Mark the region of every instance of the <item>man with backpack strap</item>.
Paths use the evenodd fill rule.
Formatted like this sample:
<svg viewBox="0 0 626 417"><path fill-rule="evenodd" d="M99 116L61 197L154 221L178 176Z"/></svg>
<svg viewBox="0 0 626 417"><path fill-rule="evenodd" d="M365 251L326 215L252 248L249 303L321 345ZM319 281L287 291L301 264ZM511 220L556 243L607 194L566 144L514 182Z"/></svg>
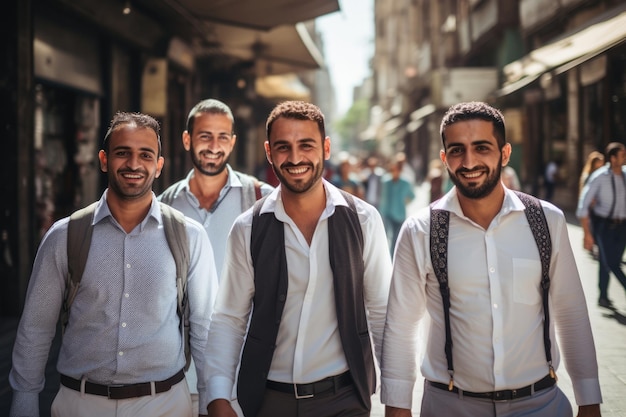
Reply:
<svg viewBox="0 0 626 417"><path fill-rule="evenodd" d="M402 228L394 257L394 268L383 345L381 401L386 405L386 417L411 416L413 386L417 376L416 362L417 328L427 314L429 326L421 372L425 379L420 417L444 416L505 416L572 417L572 406L557 384L556 374L562 353L573 384L579 416L600 416L601 397L595 349L583 291L568 237L565 218L561 210L550 203L506 189L501 181L501 169L509 162L511 147L506 141L504 118L499 111L484 103L472 102L452 106L444 116L440 129L443 145L441 158L455 187L443 197L407 220Z"/></svg>
<svg viewBox="0 0 626 417"><path fill-rule="evenodd" d="M190 330L189 335L191 350L201 381L205 381L206 338L218 283L210 243L202 226L178 213L166 214L152 191L153 181L160 175L164 161L161 152L158 122L150 116L134 113L117 113L112 121L99 154L101 168L108 176L108 187L93 211L90 243L83 273L75 292L68 288L69 257L78 255L68 253L68 217L57 221L42 240L34 264L23 314L19 325L13 353L13 366L9 378L14 393L10 416L39 416L38 396L44 385L44 370L61 308L67 293L76 293L70 303L57 366L61 376L61 386L52 406L51 415L67 417L92 416L192 416L191 397L184 377L185 355L178 305L177 275L184 273L176 265L176 252L167 240L173 234L164 230L172 216L184 221L184 242L176 242L188 246L187 288ZM200 391L202 401L206 401L206 391L203 385Z"/></svg>
<svg viewBox="0 0 626 417"><path fill-rule="evenodd" d="M228 233L237 216L252 206L254 202L272 191L273 187L252 176L233 170L228 163L236 142L235 123L231 109L224 103L215 99L205 99L194 106L187 117L186 129L181 136L184 147L189 153L193 167L186 177L167 188L157 199L179 210L205 227L212 245L219 278L220 277Z"/></svg>

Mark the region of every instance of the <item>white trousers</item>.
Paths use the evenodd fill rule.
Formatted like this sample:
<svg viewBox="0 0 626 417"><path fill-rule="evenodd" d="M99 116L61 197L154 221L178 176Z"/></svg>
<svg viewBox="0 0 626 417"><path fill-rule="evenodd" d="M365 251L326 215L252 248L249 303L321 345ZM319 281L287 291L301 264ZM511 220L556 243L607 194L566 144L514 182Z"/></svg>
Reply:
<svg viewBox="0 0 626 417"><path fill-rule="evenodd" d="M187 417L193 417L192 410L192 401L187 383L184 379L169 390L155 395L119 400L114 400L101 396L88 394L73 390L62 385L52 404L51 411L51 417Z"/></svg>

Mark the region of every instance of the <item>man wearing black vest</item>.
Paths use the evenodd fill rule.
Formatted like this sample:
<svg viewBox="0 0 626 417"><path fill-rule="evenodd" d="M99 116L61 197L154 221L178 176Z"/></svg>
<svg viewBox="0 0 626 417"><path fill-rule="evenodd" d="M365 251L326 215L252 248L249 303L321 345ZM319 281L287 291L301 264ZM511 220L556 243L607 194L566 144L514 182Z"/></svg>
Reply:
<svg viewBox="0 0 626 417"><path fill-rule="evenodd" d="M281 183L277 188L236 220L230 233L220 289L209 334L208 351L212 352L209 367L209 416L237 416L230 403L232 388L237 378L238 401L246 417L269 417L282 416L319 417L339 415L369 416L372 396L376 386L374 351L379 360L391 271L391 264L381 217L372 206L336 188L322 178L324 163L330 156L330 138L325 135L324 118L319 108L309 103L289 101L279 104L271 113L267 121L266 156Z"/></svg>
<svg viewBox="0 0 626 417"><path fill-rule="evenodd" d="M572 384L579 417L600 416L601 397L595 349L584 295L562 211L550 203L507 189L501 181L501 170L509 161L512 147L506 141L504 118L499 111L484 103L470 102L452 106L444 116L440 130L443 146L440 156L455 187L440 199L405 221L397 243L385 330L381 374L381 400L386 405L386 417L411 417L412 393L418 371L415 363L417 326L427 315L429 327L421 373L425 380L420 417L493 417L572 417L572 405L557 384L556 376L562 352Z"/></svg>

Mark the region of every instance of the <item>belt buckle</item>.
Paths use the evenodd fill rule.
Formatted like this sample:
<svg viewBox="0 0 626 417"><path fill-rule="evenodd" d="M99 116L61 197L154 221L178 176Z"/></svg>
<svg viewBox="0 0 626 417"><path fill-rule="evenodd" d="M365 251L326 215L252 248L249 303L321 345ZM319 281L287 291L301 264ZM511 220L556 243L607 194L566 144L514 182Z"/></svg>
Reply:
<svg viewBox="0 0 626 417"><path fill-rule="evenodd" d="M314 393L308 394L300 395L298 391L298 387L296 383L293 383L295 398L298 399L305 399L312 398L314 397Z"/></svg>
<svg viewBox="0 0 626 417"><path fill-rule="evenodd" d="M111 389L121 388L125 386L122 384L117 384L115 385L107 385L107 395L108 399L119 399L121 398L116 398L115 394L112 395Z"/></svg>

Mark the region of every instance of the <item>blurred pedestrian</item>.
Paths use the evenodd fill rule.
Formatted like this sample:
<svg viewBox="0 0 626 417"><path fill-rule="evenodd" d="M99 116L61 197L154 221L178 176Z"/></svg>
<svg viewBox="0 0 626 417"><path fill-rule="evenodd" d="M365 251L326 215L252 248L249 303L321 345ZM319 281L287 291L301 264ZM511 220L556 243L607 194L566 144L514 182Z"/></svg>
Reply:
<svg viewBox="0 0 626 417"><path fill-rule="evenodd" d="M505 186L506 187L511 190L521 190L521 186L520 183L519 178L514 168L508 165L503 167L502 172L502 181Z"/></svg>
<svg viewBox="0 0 626 417"><path fill-rule="evenodd" d="M399 231L406 217L406 205L415 198L413 187L407 180L401 177L401 165L398 160L392 160L389 165L388 173L383 177L381 197L379 210L383 218L391 253L393 253Z"/></svg>
<svg viewBox="0 0 626 417"><path fill-rule="evenodd" d="M337 187L359 198L363 198L364 196L363 189L354 172L355 158L347 153L342 153L339 158L339 162L337 170L331 182Z"/></svg>
<svg viewBox="0 0 626 417"><path fill-rule="evenodd" d="M377 208L379 207L382 188L382 179L386 172L379 164L379 159L375 156L371 156L366 159L365 167L362 172L362 181L364 192L364 200Z"/></svg>
<svg viewBox="0 0 626 417"><path fill-rule="evenodd" d="M93 218L93 235L86 264L62 339L57 367L61 375L61 385L52 405L52 416L74 417L115 415L120 417L155 416L192 416L190 392L184 377L185 358L181 319L177 313L176 265L164 232L163 211L152 190L153 181L160 176L164 163L161 151L158 122L150 116L132 113L117 113L112 121L99 154L101 170L107 174L109 185L96 206ZM43 388L45 367L69 280L67 243L68 235L68 217L56 222L42 240L35 259L24 309L17 332L9 378L13 393L10 416L39 416L38 395ZM206 339L218 283L210 243L201 225L187 218L185 225L187 241L176 243L189 246L190 259L187 277L191 351L200 381L205 382ZM199 386L203 409L207 405L206 385Z"/></svg>
<svg viewBox="0 0 626 417"><path fill-rule="evenodd" d="M558 162L554 160L550 160L547 164L545 168L544 174L544 178L545 200L552 202L554 197L555 190L558 179L558 172L559 166Z"/></svg>
<svg viewBox="0 0 626 417"><path fill-rule="evenodd" d="M561 210L549 203L505 188L501 180L501 168L509 162L512 147L506 141L504 118L500 112L484 103L472 102L452 106L444 116L440 129L443 145L441 156L455 187L442 198L405 221L396 247L383 346L381 401L386 405L386 417L411 416L413 386L416 379L417 328L426 314L429 318L425 354L421 368L425 381L420 417L452 417L497 416L572 417L572 408L566 396L555 383L561 352L565 359L578 405L578 416L600 416L601 396L595 350L584 294L568 237L566 220ZM538 249L534 229L538 236L550 235L550 243L543 241Z"/></svg>
<svg viewBox="0 0 626 417"><path fill-rule="evenodd" d="M238 401L246 417L268 417L285 416L318 417L343 415L369 416L372 396L376 386L374 355L379 359L391 270L391 260L387 249L382 218L372 206L334 186L322 178L323 162L330 157L330 138L325 135L324 118L318 107L308 103L288 101L275 106L267 121L266 156L281 182L277 189L237 219L228 238L228 248L223 276L209 334L210 417L234 417L235 413L229 400L241 356L241 365L237 380Z"/></svg>
<svg viewBox="0 0 626 417"><path fill-rule="evenodd" d="M626 166L626 149L623 143L612 142L607 145L605 152L605 159L608 163L596 170L589 178L583 189L578 203L577 214L584 232L584 248L590 252L597 243L599 255L599 294L598 305L608 308L613 308L613 304L608 295L609 278L611 271L626 290L626 276L622 269L622 260L626 244Z"/></svg>
<svg viewBox="0 0 626 417"><path fill-rule="evenodd" d="M596 151L592 151L588 156L581 172L579 183L579 197L591 174L604 165L605 161L604 156L601 152Z"/></svg>
<svg viewBox="0 0 626 417"><path fill-rule="evenodd" d="M440 160L436 159L430 161L427 175L427 179L430 184L430 202L434 202L443 196L444 192L444 179L445 181L444 169L442 165Z"/></svg>

